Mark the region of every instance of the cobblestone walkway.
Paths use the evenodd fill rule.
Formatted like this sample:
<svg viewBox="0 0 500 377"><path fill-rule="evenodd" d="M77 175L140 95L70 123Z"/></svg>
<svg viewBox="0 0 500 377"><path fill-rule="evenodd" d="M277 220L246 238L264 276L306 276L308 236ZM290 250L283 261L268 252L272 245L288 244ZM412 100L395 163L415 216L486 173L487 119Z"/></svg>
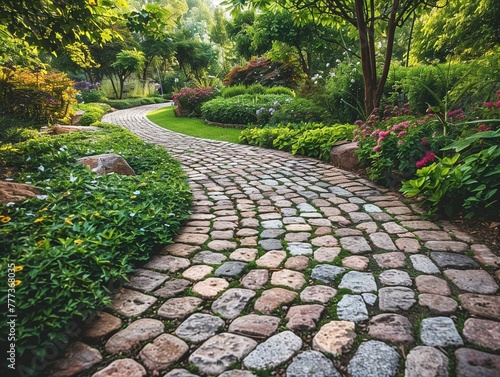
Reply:
<svg viewBox="0 0 500 377"><path fill-rule="evenodd" d="M86 328L80 341L72 344L67 357L57 362L53 376L155 376L176 377L209 376L240 377L257 376L320 377L351 376L355 377L500 376L500 297L497 293L500 258L484 245L446 223L435 223L421 219L419 207L406 204L396 195L356 175L319 161L261 148L210 141L180 135L158 127L147 120L144 115L162 105L152 105L108 114L103 121L123 125L145 140L164 146L185 168L194 196L193 214L173 244L166 246L145 265L136 269L125 289L114 296L113 303Z"/></svg>

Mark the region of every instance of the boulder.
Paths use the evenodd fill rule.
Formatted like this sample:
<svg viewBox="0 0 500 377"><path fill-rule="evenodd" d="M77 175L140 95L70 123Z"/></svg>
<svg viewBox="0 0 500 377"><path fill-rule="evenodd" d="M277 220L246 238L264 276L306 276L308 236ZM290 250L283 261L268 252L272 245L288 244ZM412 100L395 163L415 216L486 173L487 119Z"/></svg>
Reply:
<svg viewBox="0 0 500 377"><path fill-rule="evenodd" d="M124 158L117 154L111 153L109 154L104 154L84 157L77 160L81 164L92 169L92 171L97 173L100 175L104 175L113 173L121 175L136 175L133 169L129 165Z"/></svg>
<svg viewBox="0 0 500 377"><path fill-rule="evenodd" d="M19 202L29 198L35 197L41 194L41 191L34 187L29 185L25 184L10 182L0 181L0 203L5 204L11 202Z"/></svg>
<svg viewBox="0 0 500 377"><path fill-rule="evenodd" d="M359 168L360 164L358 158L354 152L358 149L357 142L351 142L344 144L333 146L330 152L330 162L336 167L341 169L350 170L355 170Z"/></svg>

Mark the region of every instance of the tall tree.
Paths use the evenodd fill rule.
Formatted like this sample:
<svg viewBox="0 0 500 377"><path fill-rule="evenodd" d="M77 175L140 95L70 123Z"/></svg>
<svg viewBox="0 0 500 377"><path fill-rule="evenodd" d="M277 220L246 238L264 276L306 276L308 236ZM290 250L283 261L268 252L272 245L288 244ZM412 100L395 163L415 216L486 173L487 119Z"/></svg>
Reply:
<svg viewBox="0 0 500 377"><path fill-rule="evenodd" d="M359 54L361 58L364 86L364 104L366 115L371 114L379 105L391 63L396 29L404 24L414 13L417 9L427 7L434 7L438 5L439 0L325 0L321 1L311 0L226 0L235 10L246 5L251 5L264 10L280 6L290 10L294 15L296 23L301 24L312 20L319 25L337 26L343 23L347 23L356 29L359 42ZM377 67L377 41L385 44L385 54L382 59L380 76Z"/></svg>

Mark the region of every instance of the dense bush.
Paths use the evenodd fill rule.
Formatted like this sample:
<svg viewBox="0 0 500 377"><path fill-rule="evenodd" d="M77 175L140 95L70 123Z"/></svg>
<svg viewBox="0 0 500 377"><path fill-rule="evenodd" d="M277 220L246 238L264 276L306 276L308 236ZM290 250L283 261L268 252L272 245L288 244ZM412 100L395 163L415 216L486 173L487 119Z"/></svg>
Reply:
<svg viewBox="0 0 500 377"><path fill-rule="evenodd" d="M224 87L221 92L222 96L226 98L233 97L240 95L249 94L267 94L278 95L280 94L292 96L293 94L292 90L289 88L281 86L269 87L264 87L259 84L255 85L251 85L247 87L243 85L239 85Z"/></svg>
<svg viewBox="0 0 500 377"><path fill-rule="evenodd" d="M201 105L206 102L216 97L218 94L217 90L213 87L201 87L191 88L185 87L180 90L174 94L172 98L176 107L177 105L178 112L186 116L201 116Z"/></svg>
<svg viewBox="0 0 500 377"><path fill-rule="evenodd" d="M227 98L233 97L241 95L247 94L247 87L243 85L234 85L236 86L232 86L224 87L221 92L222 97Z"/></svg>
<svg viewBox="0 0 500 377"><path fill-rule="evenodd" d="M144 97L142 98L131 98L119 100L109 100L105 103L116 109L125 109L134 107L138 106L166 102L162 97Z"/></svg>
<svg viewBox="0 0 500 377"><path fill-rule="evenodd" d="M269 120L269 124L290 123L297 123L326 122L330 122L330 116L324 107L319 106L314 101L307 99L297 97L278 106L274 106L275 110Z"/></svg>
<svg viewBox="0 0 500 377"><path fill-rule="evenodd" d="M18 67L8 68L4 66L0 72L0 110L4 114L26 120L34 121L40 125L44 125L57 122L64 123L69 123L73 114L71 104L76 103L75 95L76 91L73 87L73 82L64 73L53 73L40 69L34 70Z"/></svg>
<svg viewBox="0 0 500 377"><path fill-rule="evenodd" d="M218 123L235 124L256 124L259 120L258 113L264 109L269 113L269 111L275 103L283 103L291 98L286 95L253 95L247 94L228 98L219 97L203 104L201 107L202 116L205 120Z"/></svg>
<svg viewBox="0 0 500 377"><path fill-rule="evenodd" d="M276 86L295 87L299 80L299 76L291 65L280 62L273 62L265 58L261 57L250 60L245 67L234 67L231 71L224 79L224 85L227 86L242 85L249 86L255 84L260 84L269 87Z"/></svg>
<svg viewBox="0 0 500 377"><path fill-rule="evenodd" d="M135 263L147 260L155 246L171 242L182 223L189 215L191 197L185 175L178 163L169 156L164 149L144 142L122 128L100 123L103 130L96 133L72 133L16 145L16 149L3 150L0 161L13 172L8 177L17 182L28 182L42 190L44 194L32 199L0 206L0 241L1 269L6 272L8 264L17 266L15 288L17 297L23 298L15 303L18 311L16 347L19 365L30 367L45 356L45 352L59 348L68 341L68 328L76 328L79 322L88 318L92 310L102 308L110 302L109 293L114 284L125 278ZM77 157L113 152L123 155L138 176L123 176L115 174L100 176L74 161ZM7 322L3 321L0 327L1 333L8 333ZM1 296L2 303L7 301L5 289ZM26 376L34 374L25 370Z"/></svg>
<svg viewBox="0 0 500 377"><path fill-rule="evenodd" d="M353 131L356 127L352 125L338 125L326 126L321 123L288 124L280 124L273 127L267 126L260 128L255 127L243 130L240 137L240 141L247 144L290 151L294 154L298 154L325 160L329 159L329 153L333 145L341 141L353 139Z"/></svg>
<svg viewBox="0 0 500 377"><path fill-rule="evenodd" d="M104 93L99 89L99 83L93 83L86 81L79 81L74 84L74 88L79 91L76 96L78 102L83 103L102 102L106 100Z"/></svg>

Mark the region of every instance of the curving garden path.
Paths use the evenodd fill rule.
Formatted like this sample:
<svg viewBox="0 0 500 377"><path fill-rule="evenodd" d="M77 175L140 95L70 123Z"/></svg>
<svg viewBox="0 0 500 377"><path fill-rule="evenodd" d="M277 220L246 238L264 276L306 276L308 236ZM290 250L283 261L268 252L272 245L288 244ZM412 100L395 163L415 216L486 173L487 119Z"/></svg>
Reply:
<svg viewBox="0 0 500 377"><path fill-rule="evenodd" d="M259 376L317 377L338 376L374 377L395 376L500 376L500 297L497 293L500 258L484 245L446 223L437 223L424 220L417 205L404 203L399 196L355 175L319 161L261 148L193 138L166 130L148 121L144 114L165 105L149 105L107 114L103 120L128 128L145 140L165 147L184 166L194 195L193 214L176 239L134 272L129 283L114 296L112 305L104 310L84 331L80 341L70 345L67 357L56 362L53 376L163 376L167 377L210 376L236 377Z"/></svg>

